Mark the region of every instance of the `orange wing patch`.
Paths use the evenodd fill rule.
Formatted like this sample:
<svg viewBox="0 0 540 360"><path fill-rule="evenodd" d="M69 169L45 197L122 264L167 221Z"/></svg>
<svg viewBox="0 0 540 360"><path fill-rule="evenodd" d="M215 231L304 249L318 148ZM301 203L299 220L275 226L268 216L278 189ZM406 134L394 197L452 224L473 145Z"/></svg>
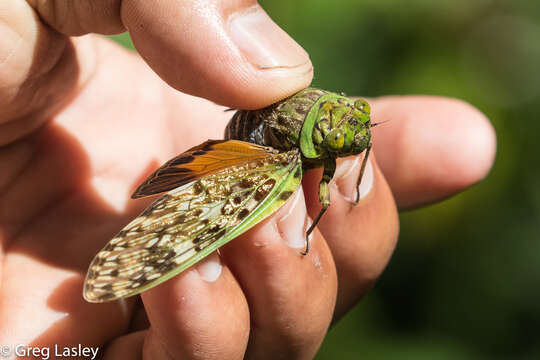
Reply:
<svg viewBox="0 0 540 360"><path fill-rule="evenodd" d="M136 190L133 194L131 198L139 198L169 191L207 175L212 174L229 167L249 161L266 158L270 155L279 152L271 148L236 140L209 140L199 145L192 148L172 159L159 168L144 181Z"/></svg>

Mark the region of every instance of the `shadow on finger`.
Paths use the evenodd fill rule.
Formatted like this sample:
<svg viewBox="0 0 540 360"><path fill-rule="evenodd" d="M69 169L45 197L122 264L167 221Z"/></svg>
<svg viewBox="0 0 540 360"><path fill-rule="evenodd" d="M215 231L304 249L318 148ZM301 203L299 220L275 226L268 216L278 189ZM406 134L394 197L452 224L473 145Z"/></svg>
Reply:
<svg viewBox="0 0 540 360"><path fill-rule="evenodd" d="M332 257L325 241L318 231L313 233L311 251L305 256L300 254L305 245L305 232L310 223L307 213L302 189L299 189L279 211L225 247L222 252L223 257L240 284L249 304L251 320L251 332L246 358L276 358L276 354L280 354L283 358L312 358L319 347L330 323L334 307L337 286L335 268Z"/></svg>
<svg viewBox="0 0 540 360"><path fill-rule="evenodd" d="M390 190L373 157L370 158L359 188L360 200L358 204L354 205L357 178L360 170L361 156L339 159L335 176L330 184L331 204L318 226L329 246L336 264L339 286L336 308L335 319L339 319L349 309L371 288L387 264L395 247L399 226L396 207ZM321 170L315 170L306 175L303 182L309 214L314 217L320 209L317 191L321 177Z"/></svg>

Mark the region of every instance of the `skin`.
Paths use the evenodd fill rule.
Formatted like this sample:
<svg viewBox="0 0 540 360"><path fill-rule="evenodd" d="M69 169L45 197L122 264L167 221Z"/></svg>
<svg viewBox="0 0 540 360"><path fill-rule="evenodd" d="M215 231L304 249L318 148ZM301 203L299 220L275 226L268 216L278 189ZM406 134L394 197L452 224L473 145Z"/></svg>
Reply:
<svg viewBox="0 0 540 360"><path fill-rule="evenodd" d="M315 354L331 322L343 316L372 286L385 267L395 247L398 231L397 209L412 208L441 200L481 180L491 168L495 152L495 133L486 118L474 108L458 100L423 96L386 97L370 100L374 122L391 121L374 129L373 186L354 208L350 199L350 176L330 184L332 204L314 232L310 254L303 258L298 249L288 246L295 230L306 228L306 214L313 218L320 209L317 192L322 170L313 170L303 179L303 190L279 211L225 247L221 253L222 272L210 282L202 264L143 294L142 299L100 304L85 303L80 292L89 261L107 240L147 205L149 200L129 200L130 192L161 162L209 138L220 138L230 114L223 107L185 93L204 97L228 107L258 109L309 85L313 71L304 69L290 76L281 70L261 69L219 40L221 20L254 4L248 1L152 2L139 0L99 1L85 9L83 0L64 10L65 2L8 0L0 3L0 206L0 338L3 344L28 344L36 346L79 344L104 348L104 359L203 359L274 358L278 353L289 359L310 359ZM71 40L66 35L117 32L129 29L144 60L95 35ZM352 163L339 161L336 176ZM151 69L177 90L167 86Z"/></svg>

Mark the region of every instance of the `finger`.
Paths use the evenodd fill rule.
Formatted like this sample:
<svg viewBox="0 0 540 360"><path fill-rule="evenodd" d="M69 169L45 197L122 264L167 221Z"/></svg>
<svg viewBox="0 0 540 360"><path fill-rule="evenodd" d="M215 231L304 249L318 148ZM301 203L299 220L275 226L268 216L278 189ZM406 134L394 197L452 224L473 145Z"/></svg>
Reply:
<svg viewBox="0 0 540 360"><path fill-rule="evenodd" d="M155 1L135 0L103 0L91 2L83 1L60 2L51 0L32 2L42 18L51 26L64 34L75 35L90 32L108 33L122 30L122 24L128 30L138 51L153 69L167 82L176 89L236 108L250 109L263 107L307 87L312 79L312 65L306 52L276 24L254 0Z"/></svg>
<svg viewBox="0 0 540 360"><path fill-rule="evenodd" d="M335 316L337 320L358 301L372 286L387 264L396 244L399 227L397 212L391 192L375 162L375 157L371 156L365 170L360 187L360 201L355 205L357 177L360 171L362 155L338 160L338 164L334 178L330 183L330 196L331 204L319 223L318 227L328 243L333 255L337 270L339 288ZM318 186L323 171L319 169L306 174L303 181L309 214L314 217L321 209L318 197Z"/></svg>
<svg viewBox="0 0 540 360"><path fill-rule="evenodd" d="M302 189L299 189L280 210L261 223L226 246L222 251L223 257L240 284L249 304L251 319L251 332L246 358L274 359L277 353L283 358L292 359L311 359L319 347L330 323L335 303L336 289L336 275L332 257L324 239L315 230L310 251L305 257L300 254L305 245L305 233L310 223L308 218Z"/></svg>
<svg viewBox="0 0 540 360"><path fill-rule="evenodd" d="M391 120L374 128L374 146L380 166L391 187L399 207L404 208L414 207L433 202L449 196L479 181L485 177L493 164L496 147L495 133L492 126L484 115L470 105L458 100L438 97L420 96L406 96L402 97L386 97L374 100L372 104L373 122Z"/></svg>
<svg viewBox="0 0 540 360"><path fill-rule="evenodd" d="M249 313L246 301L238 284L227 267L222 265L217 254L213 254L208 259L171 280L143 294L142 296L151 326L144 343L143 359L242 359L246 348L250 328Z"/></svg>
<svg viewBox="0 0 540 360"><path fill-rule="evenodd" d="M141 0L130 0L123 5L122 17L140 54L159 75L172 86L182 91L233 107L250 109L263 107L294 93L309 85L312 77L312 65L306 52L272 21L260 6L255 1L211 0L192 2L179 1L153 3Z"/></svg>
<svg viewBox="0 0 540 360"><path fill-rule="evenodd" d="M187 97L168 89L136 56L107 41L90 39L100 57L99 64L77 97L41 131L0 150L0 205L1 242L6 252L2 254L0 305L0 338L7 343L51 346L103 345L128 330L132 300L90 305L82 299L82 283L92 257L109 239L142 210L145 201L128 202L130 190L150 167L168 158L176 151L172 141L164 141L170 134L167 124L170 108L178 109ZM177 101L167 102L165 97L174 94ZM82 44L78 38L75 46Z"/></svg>
<svg viewBox="0 0 540 360"><path fill-rule="evenodd" d="M0 146L11 142L36 129L53 113L63 104L71 99L67 95L76 87L79 71L76 65L75 53L71 44L66 38L42 24L30 6L24 0L0 2L0 110Z"/></svg>

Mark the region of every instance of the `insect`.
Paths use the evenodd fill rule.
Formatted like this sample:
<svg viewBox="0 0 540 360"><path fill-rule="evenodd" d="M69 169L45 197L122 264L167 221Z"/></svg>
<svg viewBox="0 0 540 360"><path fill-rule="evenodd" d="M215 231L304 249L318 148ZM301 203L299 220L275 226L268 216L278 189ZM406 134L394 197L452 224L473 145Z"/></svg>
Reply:
<svg viewBox="0 0 540 360"><path fill-rule="evenodd" d="M307 88L288 98L263 109L251 111L241 110L236 112L225 129L225 140L210 140L190 149L167 162L146 179L131 197L136 198L165 193L116 235L95 257L90 265L84 286L83 297L90 302L104 302L138 294L159 284L178 274L250 228L280 208L300 185L303 172L314 167L324 167L319 187L319 198L322 208L307 231L305 254L309 251L308 237L330 204L329 182L334 175L337 158L365 152L357 184L361 181L371 147L371 124L369 103L362 99L355 100L342 95L314 88ZM360 198L357 190L356 201Z"/></svg>

